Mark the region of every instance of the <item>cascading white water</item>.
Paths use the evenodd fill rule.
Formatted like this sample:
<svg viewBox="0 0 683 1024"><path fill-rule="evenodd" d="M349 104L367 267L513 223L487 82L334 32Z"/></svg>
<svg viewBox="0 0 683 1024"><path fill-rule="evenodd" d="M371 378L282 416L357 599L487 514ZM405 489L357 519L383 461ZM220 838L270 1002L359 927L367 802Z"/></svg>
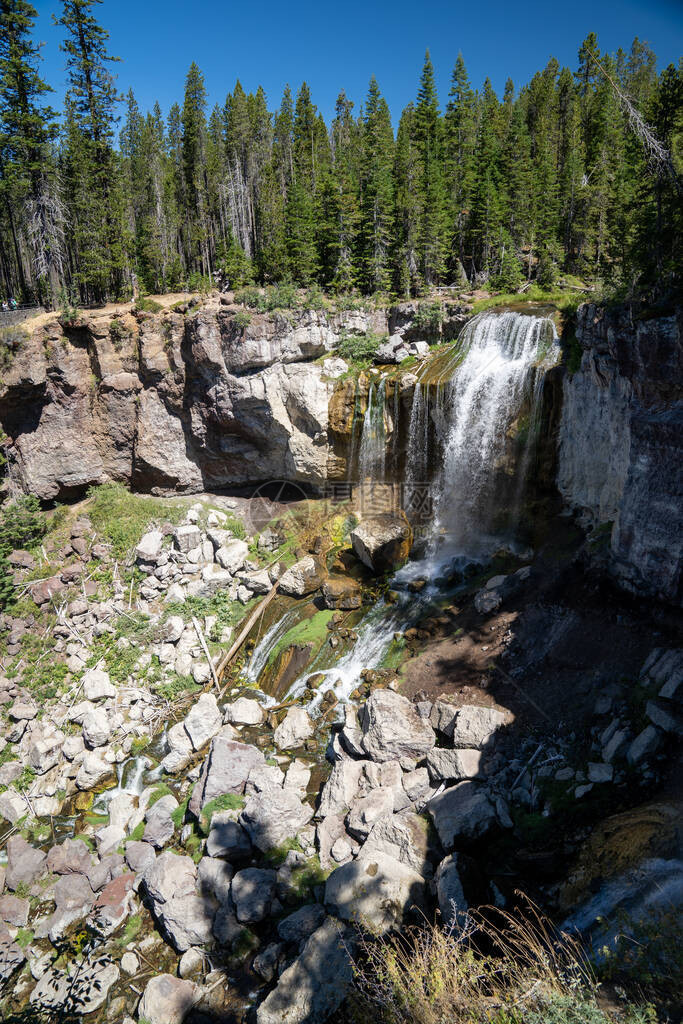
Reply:
<svg viewBox="0 0 683 1024"><path fill-rule="evenodd" d="M496 473L505 455L507 430L518 411L535 364L547 355L547 348L557 344L551 319L511 312L486 312L470 321L460 338L460 345L465 356L447 386L444 411L445 429L442 464L435 480L434 510L429 547L430 561L435 562L457 554L478 554L490 544L488 533L493 511L493 489Z"/></svg>
<svg viewBox="0 0 683 1024"><path fill-rule="evenodd" d="M245 672L246 681L253 684L257 682L268 661L269 656L277 643L295 623L300 611L296 606L289 610L268 629L256 646L253 651Z"/></svg>
<svg viewBox="0 0 683 1024"><path fill-rule="evenodd" d="M376 389L374 381L370 384L367 407L364 418L358 461L359 480L381 482L385 475L386 442L385 399L386 381L382 379Z"/></svg>
<svg viewBox="0 0 683 1024"><path fill-rule="evenodd" d="M365 619L354 647L331 669L324 670L318 694L332 687L339 701L346 701L357 686L361 670L380 666L394 635L424 615L436 587L439 567L457 555L477 555L493 540L486 535L491 516L494 479L506 449L508 428L517 414L537 367L534 389L536 412L531 415L539 415L543 370L560 355L551 319L511 312L487 312L473 319L464 330L445 369L454 374L443 383L437 383L430 407L430 386L424 377L416 383L409 427L409 443L405 483L409 501L411 488L435 478L434 510L426 561L409 563L393 577L398 587L417 576L427 577L428 584L420 594L404 593L396 606L377 605ZM381 409L383 432L384 397L375 399L371 385L359 459L365 470L378 464L378 456L369 456L377 441L377 408ZM309 671L292 685L288 698L302 694L313 672ZM440 457L441 463L434 474L433 462ZM310 708L314 710L321 700L317 696Z"/></svg>

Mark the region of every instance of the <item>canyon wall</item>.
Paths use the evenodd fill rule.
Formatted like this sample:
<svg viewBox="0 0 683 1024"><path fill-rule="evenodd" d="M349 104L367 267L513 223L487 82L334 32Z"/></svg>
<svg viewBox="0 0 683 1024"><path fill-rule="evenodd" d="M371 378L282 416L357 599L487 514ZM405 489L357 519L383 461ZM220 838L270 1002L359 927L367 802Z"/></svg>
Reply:
<svg viewBox="0 0 683 1024"><path fill-rule="evenodd" d="M683 511L683 404L680 385L683 378L683 314L634 321L626 307L608 311L588 303L578 310L576 335L582 351L579 371L565 376L559 436L558 488L569 506L582 511L596 523L611 523L609 571L625 589L680 604L682 595Z"/></svg>

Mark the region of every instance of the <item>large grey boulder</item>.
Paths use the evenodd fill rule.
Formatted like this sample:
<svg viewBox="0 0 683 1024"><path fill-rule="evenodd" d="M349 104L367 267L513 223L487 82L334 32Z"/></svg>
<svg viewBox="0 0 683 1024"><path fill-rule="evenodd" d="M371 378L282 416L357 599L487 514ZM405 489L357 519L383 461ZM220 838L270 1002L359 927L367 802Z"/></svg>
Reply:
<svg viewBox="0 0 683 1024"><path fill-rule="evenodd" d="M83 720L83 738L87 746L92 749L93 748L104 746L108 743L111 733L110 717L104 708L98 708L86 714Z"/></svg>
<svg viewBox="0 0 683 1024"><path fill-rule="evenodd" d="M392 788L380 786L376 789L371 790L366 796L356 799L346 817L345 823L349 834L363 843L376 822L394 813L394 793Z"/></svg>
<svg viewBox="0 0 683 1024"><path fill-rule="evenodd" d="M189 806L190 811L198 817L203 807L210 801L223 794L231 793L242 794L251 770L264 764L265 758L264 753L254 746L241 743L219 734L212 740L208 756L205 760L198 780L193 791Z"/></svg>
<svg viewBox="0 0 683 1024"><path fill-rule="evenodd" d="M187 715L184 720L184 728L191 743L194 751L198 751L219 732L222 724L222 713L218 707L215 695L211 693L202 693Z"/></svg>
<svg viewBox="0 0 683 1024"><path fill-rule="evenodd" d="M43 874L47 866L47 858L46 854L32 846L20 836L15 835L8 840L6 848L7 856L7 864L5 878L5 884L8 889L13 891L21 884L30 884Z"/></svg>
<svg viewBox="0 0 683 1024"><path fill-rule="evenodd" d="M441 719L445 727L440 730L452 737L453 746L461 749L468 748L481 749L488 745L496 732L510 721L511 716L494 708L471 705L466 705L459 708L453 708L454 713L451 721L447 723Z"/></svg>
<svg viewBox="0 0 683 1024"><path fill-rule="evenodd" d="M210 857L224 857L229 861L246 859L251 854L252 845L248 835L239 823L234 820L234 811L216 812L212 817L210 830L206 846L206 851Z"/></svg>
<svg viewBox="0 0 683 1024"><path fill-rule="evenodd" d="M231 883L234 872L231 865L222 860L205 855L199 862L197 873L197 888L200 895L215 898L219 904L224 904L229 900Z"/></svg>
<svg viewBox="0 0 683 1024"><path fill-rule="evenodd" d="M114 773L112 765L102 759L93 751L88 751L85 755L77 773L75 781L77 788L85 791L93 788L98 785Z"/></svg>
<svg viewBox="0 0 683 1024"><path fill-rule="evenodd" d="M325 575L323 569L313 556L307 555L292 565L279 579L279 591L287 595L300 597L312 593L320 588Z"/></svg>
<svg viewBox="0 0 683 1024"><path fill-rule="evenodd" d="M396 333L390 337L379 346L372 360L378 365L397 365L410 355L410 349L408 345L400 334Z"/></svg>
<svg viewBox="0 0 683 1024"><path fill-rule="evenodd" d="M287 839L294 837L313 817L313 809L301 800L295 791L288 789L266 789L249 797L240 815L239 821L256 847L265 853L279 846Z"/></svg>
<svg viewBox="0 0 683 1024"><path fill-rule="evenodd" d="M225 706L224 711L224 719L226 723L230 723L234 725L260 725L263 720L263 709L257 700L241 697L232 703Z"/></svg>
<svg viewBox="0 0 683 1024"><path fill-rule="evenodd" d="M274 731L273 740L276 746L281 750L299 747L313 735L314 727L305 709L296 706L289 709L284 719Z"/></svg>
<svg viewBox="0 0 683 1024"><path fill-rule="evenodd" d="M183 952L191 946L211 942L213 933L212 927L216 907L214 901L195 894L197 871L196 866L190 857L177 855L168 851L161 854L146 870L142 878L142 888L150 902L152 912L158 924L176 950Z"/></svg>
<svg viewBox="0 0 683 1024"><path fill-rule="evenodd" d="M434 853L433 844L430 840L430 831L427 819L411 811L384 817L378 820L373 826L362 849L363 857L373 857L381 860L385 857L389 857L409 867L426 878L432 874L431 859Z"/></svg>
<svg viewBox="0 0 683 1024"><path fill-rule="evenodd" d="M474 841L482 838L493 828L497 821L496 810L486 788L472 781L463 781L432 798L429 804L428 809L444 849L451 850L457 841Z"/></svg>
<svg viewBox="0 0 683 1024"><path fill-rule="evenodd" d="M188 765L192 757L194 750L191 740L184 726L184 720L176 723L167 731L167 742L169 750L162 762L163 770L170 774L176 774Z"/></svg>
<svg viewBox="0 0 683 1024"><path fill-rule="evenodd" d="M482 756L481 751L476 749L457 749L433 748L427 758L427 765L431 778L437 782L475 778L480 776Z"/></svg>
<svg viewBox="0 0 683 1024"><path fill-rule="evenodd" d="M342 1003L353 982L353 971L350 955L353 945L352 935L338 922L329 917L308 939L300 956L281 975L276 986L259 1007L256 1016L257 1024L301 1024L325 1021Z"/></svg>
<svg viewBox="0 0 683 1024"><path fill-rule="evenodd" d="M340 815L345 814L358 794L360 781L363 770L363 762L346 758L335 763L329 776L322 789L318 811L318 815L322 818L332 815Z"/></svg>
<svg viewBox="0 0 683 1024"><path fill-rule="evenodd" d="M174 531L174 539L177 549L182 553L186 554L199 546L201 542L201 533L199 527L195 524L185 524L177 527Z"/></svg>
<svg viewBox="0 0 683 1024"><path fill-rule="evenodd" d="M238 921L246 924L259 922L269 915L272 902L275 896L277 877L276 872L272 870L253 868L247 868L236 873L232 879L231 894Z"/></svg>
<svg viewBox="0 0 683 1024"><path fill-rule="evenodd" d="M406 865L388 856L376 857L370 852L366 858L362 852L358 858L339 867L328 877L325 888L325 904L331 912L344 920L367 926L378 933L383 934L402 925L414 907L423 907L425 898L425 882L424 877Z"/></svg>
<svg viewBox="0 0 683 1024"><path fill-rule="evenodd" d="M84 674L82 682L82 689L84 698L89 701L96 701L116 697L117 690L111 683L109 675L106 671L96 667L89 670Z"/></svg>
<svg viewBox="0 0 683 1024"><path fill-rule="evenodd" d="M175 829L171 816L178 806L178 802L172 794L166 794L156 801L147 811L145 816L146 824L143 836L143 841L150 844L157 849L161 849L173 836Z"/></svg>
<svg viewBox="0 0 683 1024"><path fill-rule="evenodd" d="M135 551L137 560L143 562L156 563L162 551L163 540L163 536L161 532L157 530L152 530L143 536Z"/></svg>
<svg viewBox="0 0 683 1024"><path fill-rule="evenodd" d="M198 1000L200 991L193 982L181 979L169 974L161 974L152 978L146 985L138 1010L138 1019L146 1021L150 1024L183 1024L189 1012Z"/></svg>
<svg viewBox="0 0 683 1024"><path fill-rule="evenodd" d="M362 746L367 756L378 762L398 760L404 768L414 768L415 762L426 756L435 744L436 737L429 723L421 718L414 705L403 696L390 690L378 690L373 693L361 710Z"/></svg>
<svg viewBox="0 0 683 1024"><path fill-rule="evenodd" d="M243 566L248 557L249 549L246 541L236 539L232 539L225 542L215 553L215 560L220 566L232 575L238 572Z"/></svg>
<svg viewBox="0 0 683 1024"><path fill-rule="evenodd" d="M366 518L352 531L350 536L354 553L362 563L374 572L380 574L394 571L407 560L412 544L412 530L407 520L399 515L381 515Z"/></svg>
<svg viewBox="0 0 683 1024"><path fill-rule="evenodd" d="M291 944L298 945L322 925L326 915L323 906L317 902L302 907L279 922L277 929L278 935L283 941Z"/></svg>

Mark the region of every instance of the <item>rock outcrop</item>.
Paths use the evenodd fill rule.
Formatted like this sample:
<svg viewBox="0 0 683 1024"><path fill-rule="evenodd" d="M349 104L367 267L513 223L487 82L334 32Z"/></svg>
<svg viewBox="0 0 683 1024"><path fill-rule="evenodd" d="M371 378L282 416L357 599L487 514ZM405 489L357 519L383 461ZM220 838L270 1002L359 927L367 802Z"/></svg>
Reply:
<svg viewBox="0 0 683 1024"><path fill-rule="evenodd" d="M583 351L580 369L565 380L559 439L558 487L570 506L586 512L595 524L610 523L609 572L627 590L677 603L681 602L683 547L682 499L680 468L683 455L683 402L680 395L680 382L683 371L683 313L649 320L634 320L626 308L606 311L589 304L578 308L576 334Z"/></svg>

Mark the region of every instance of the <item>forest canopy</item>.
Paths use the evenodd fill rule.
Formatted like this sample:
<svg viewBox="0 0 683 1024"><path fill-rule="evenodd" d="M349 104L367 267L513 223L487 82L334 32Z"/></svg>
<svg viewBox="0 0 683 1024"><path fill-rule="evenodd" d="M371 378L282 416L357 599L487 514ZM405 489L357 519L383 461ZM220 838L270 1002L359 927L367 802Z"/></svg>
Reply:
<svg viewBox="0 0 683 1024"><path fill-rule="evenodd" d="M413 101L402 112L394 133L389 108L374 77L358 110L342 89L330 124L326 123L304 81L294 95L288 86L273 112L262 88L247 95L238 80L223 104L209 110L202 72L194 62L188 70L183 98L164 115L158 104L142 112L132 91L119 96L107 31L96 18L98 0L64 0L57 24L62 28L68 92L59 114L49 105L51 87L41 78L35 9L24 0L1 0L0 12L0 288L26 301L93 303L131 297L134 280L146 294L198 287L220 269L233 286L284 281L339 292L421 294L438 284L481 285L513 292L529 279L549 288L561 274L602 285L616 296L669 297L680 287L683 225L683 63L658 71L654 53L640 40L613 55L601 52L595 34L587 35L572 70L552 59L524 86L508 81L501 98L486 79L481 89L472 88L462 54L455 55L448 96L439 98L428 52ZM632 122L634 110L670 158L667 164L655 161Z"/></svg>

